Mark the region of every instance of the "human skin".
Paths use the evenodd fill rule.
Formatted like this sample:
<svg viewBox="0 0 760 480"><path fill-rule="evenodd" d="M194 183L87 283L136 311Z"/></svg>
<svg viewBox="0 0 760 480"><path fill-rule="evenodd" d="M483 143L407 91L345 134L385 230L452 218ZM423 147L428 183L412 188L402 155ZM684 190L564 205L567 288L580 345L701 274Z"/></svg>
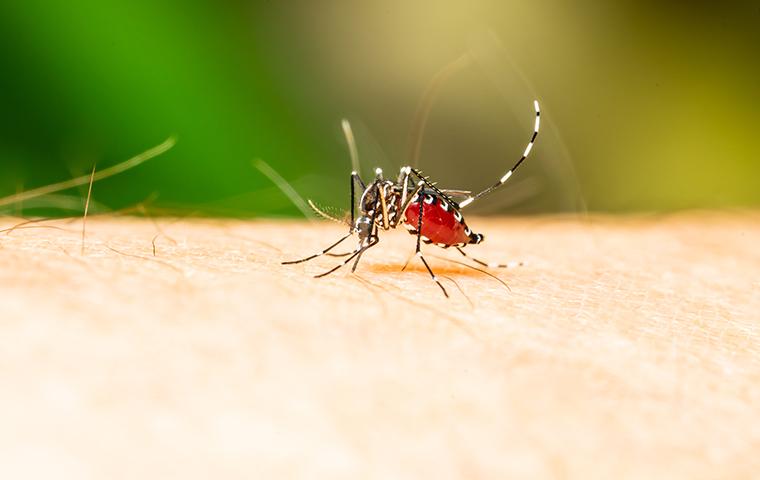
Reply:
<svg viewBox="0 0 760 480"><path fill-rule="evenodd" d="M327 257L296 265L279 264L323 249L345 232L340 225L302 222L96 217L88 219L84 255L81 251L81 220L44 222L0 234L0 478L751 478L760 470L760 216L754 212L715 212L633 217L467 218L469 226L487 237L483 244L466 248L471 255L488 260L526 262L521 268L489 271L507 283L509 288L484 274L432 255L463 261L459 253L428 246L424 253L452 297L447 300L416 258L403 273L400 268L414 250L414 239L404 231L381 233L381 243L366 253L353 276L347 267L323 279L312 278L341 260ZM21 220L5 217L0 228L9 228Z"/></svg>

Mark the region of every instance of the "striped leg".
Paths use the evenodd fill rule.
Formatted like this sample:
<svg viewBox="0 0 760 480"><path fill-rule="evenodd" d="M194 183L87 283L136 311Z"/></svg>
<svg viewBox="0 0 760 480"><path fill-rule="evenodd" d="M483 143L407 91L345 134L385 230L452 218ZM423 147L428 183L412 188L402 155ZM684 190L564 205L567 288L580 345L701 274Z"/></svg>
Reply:
<svg viewBox="0 0 760 480"><path fill-rule="evenodd" d="M493 262L486 262L473 257L468 255L461 247L455 247L463 256L473 261L478 264L488 268L513 268L519 266L523 266L523 262L511 262L504 264Z"/></svg>
<svg viewBox="0 0 760 480"><path fill-rule="evenodd" d="M373 246L379 242L379 236L377 235L378 231L378 227L374 220L375 220L375 216L373 216L372 221L372 230L370 235L368 238L368 243L366 247L361 250L355 260L350 273L354 273L356 270L361 257L365 251Z"/></svg>
<svg viewBox="0 0 760 480"><path fill-rule="evenodd" d="M367 245L356 249L347 259L331 269L321 274L315 275L315 278L321 278L330 274L336 271L348 263L355 258L357 258L357 264L358 262L358 258L367 250L378 243L380 243L378 239L372 238ZM356 269L356 263L352 270L352 272Z"/></svg>
<svg viewBox="0 0 760 480"><path fill-rule="evenodd" d="M432 279L441 289L446 297L449 298L447 291L438 279L424 258L421 251L421 236L423 221L423 210L424 202L420 200L419 205L420 205L417 229L417 235L416 250L415 254L420 258L430 275Z"/></svg>
<svg viewBox="0 0 760 480"><path fill-rule="evenodd" d="M305 262L326 254L349 237L355 232L355 227L354 223L355 219L355 185L358 184L362 187L364 185L361 179L356 172L352 172L350 180L350 200L351 222L349 226L349 232L332 245L321 251L308 257L302 259L282 262L283 265L295 264ZM312 208L321 213L311 202Z"/></svg>
<svg viewBox="0 0 760 480"><path fill-rule="evenodd" d="M534 131L530 140L522 156L513 167L502 176L499 181L490 187L473 196L470 196L458 204L460 209L466 207L479 198L488 194L495 190L505 183L512 175L514 171L518 168L527 157L531 151L534 143L539 131L540 123L540 111L538 101L534 99L535 116Z"/></svg>
<svg viewBox="0 0 760 480"><path fill-rule="evenodd" d="M405 211L417 190L414 191L410 197L409 193L409 189L411 181L410 177L411 171L411 167L406 166L401 168L397 183L401 188L401 195L400 200L398 203L400 209L395 212L395 216L391 219L390 226L394 228L403 221Z"/></svg>
<svg viewBox="0 0 760 480"><path fill-rule="evenodd" d="M406 199L401 202L401 206L399 211L396 216L396 220L392 228L394 228L400 223L405 220L405 213L410 204L414 201L416 196L418 195L422 188L425 182L419 181L417 186Z"/></svg>
<svg viewBox="0 0 760 480"><path fill-rule="evenodd" d="M351 221L350 228L354 229L355 215L356 205L355 190L355 186L358 184L362 192L365 190L366 186L356 171L352 171L351 175L350 192L350 211Z"/></svg>
<svg viewBox="0 0 760 480"><path fill-rule="evenodd" d="M379 243L379 237L377 234L378 228L376 224L376 220L378 213L377 204L374 213L369 222L372 228L369 234L366 238L366 245L365 240L361 240L357 247L347 259L335 267L326 272L315 276L315 278L320 278L330 274L341 268L355 258L356 259L352 268L352 273L356 270L359 261L361 257L366 250Z"/></svg>
<svg viewBox="0 0 760 480"><path fill-rule="evenodd" d="M322 251L305 258L297 260L281 262L284 265L296 264L300 263L305 262L326 254L335 247L351 236L354 232L352 230L336 242Z"/></svg>

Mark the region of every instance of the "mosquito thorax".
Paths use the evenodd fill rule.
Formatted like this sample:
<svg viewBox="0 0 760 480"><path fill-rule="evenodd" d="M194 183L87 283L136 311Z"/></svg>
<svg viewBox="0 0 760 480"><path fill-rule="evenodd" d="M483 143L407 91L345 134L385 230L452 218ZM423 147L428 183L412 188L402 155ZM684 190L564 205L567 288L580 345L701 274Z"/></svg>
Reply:
<svg viewBox="0 0 760 480"><path fill-rule="evenodd" d="M397 186L392 182L388 180L383 180L377 179L370 183L363 193L360 200L360 207L363 214L370 216L380 207L381 194L387 206L395 203L397 195Z"/></svg>

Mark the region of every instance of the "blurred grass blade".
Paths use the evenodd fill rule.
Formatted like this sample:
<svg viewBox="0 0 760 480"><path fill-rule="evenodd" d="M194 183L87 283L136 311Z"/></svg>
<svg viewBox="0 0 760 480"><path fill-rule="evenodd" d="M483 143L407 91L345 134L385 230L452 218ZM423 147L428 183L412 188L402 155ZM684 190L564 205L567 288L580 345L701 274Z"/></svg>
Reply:
<svg viewBox="0 0 760 480"><path fill-rule="evenodd" d="M133 168L167 151L176 144L176 139L172 136L160 144L130 159L101 171L92 176L90 174L23 192L0 199L0 206L8 205L75 187L104 179L118 174Z"/></svg>

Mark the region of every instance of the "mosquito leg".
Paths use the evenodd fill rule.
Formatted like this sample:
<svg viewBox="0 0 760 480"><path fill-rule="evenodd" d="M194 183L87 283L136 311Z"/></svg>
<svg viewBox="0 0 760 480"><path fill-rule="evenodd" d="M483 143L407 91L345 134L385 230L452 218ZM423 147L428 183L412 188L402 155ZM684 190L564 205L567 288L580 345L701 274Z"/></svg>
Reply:
<svg viewBox="0 0 760 480"><path fill-rule="evenodd" d="M354 261L354 262L351 269L351 273L355 273L355 271L362 256L365 250L363 249L358 255Z"/></svg>
<svg viewBox="0 0 760 480"><path fill-rule="evenodd" d="M295 264L305 262L313 259L325 254L348 238L354 233L351 231L336 242L322 251L305 258L297 260L289 261L282 262L283 265Z"/></svg>
<svg viewBox="0 0 760 480"><path fill-rule="evenodd" d="M355 260L352 266L351 273L354 273L363 254L367 249L371 247L379 241L379 237L377 235L377 231L378 227L375 223L374 220L376 216L376 211L374 216L373 214L372 226L372 230L371 234L368 239L368 245L361 250Z"/></svg>
<svg viewBox="0 0 760 480"><path fill-rule="evenodd" d="M378 243L378 241L374 241L363 247L357 249L345 260L341 263L329 270L321 274L315 275L315 278L320 278L328 275L334 272L342 267L347 264L356 257L361 255L365 251Z"/></svg>
<svg viewBox="0 0 760 480"><path fill-rule="evenodd" d="M401 169L397 182L397 183L401 188L401 196L398 203L400 210L396 212L395 216L391 221L391 228L395 228L401 221L407 204L407 199L409 196L409 186L411 167L407 166Z"/></svg>
<svg viewBox="0 0 760 480"><path fill-rule="evenodd" d="M502 186L512 175L517 168L523 163L530 153L532 149L539 131L540 123L540 108L537 100L534 100L535 117L534 130L529 142L520 159L515 163L513 167L504 174L496 183L475 195L471 195L459 203L459 207L462 208L466 207L479 198L488 194Z"/></svg>
<svg viewBox="0 0 760 480"><path fill-rule="evenodd" d="M415 255L414 253L410 255L409 256L406 261L401 270L401 271L405 271L407 267Z"/></svg>
<svg viewBox="0 0 760 480"><path fill-rule="evenodd" d="M353 252L351 256L349 256L346 260L329 270L321 274L316 275L313 277L320 278L326 276L334 272L349 262L364 250L360 248Z"/></svg>
<svg viewBox="0 0 760 480"><path fill-rule="evenodd" d="M446 194L433 183L429 181L429 177L424 176L420 170L413 168L412 167L411 172L421 183L423 185L434 192L440 197L447 199L451 198Z"/></svg>
<svg viewBox="0 0 760 480"><path fill-rule="evenodd" d="M486 262L478 259L471 256L467 255L461 247L455 247L463 256L469 259L482 266L489 268L513 268L519 266L524 266L523 262L511 262L504 264L493 262Z"/></svg>
<svg viewBox="0 0 760 480"><path fill-rule="evenodd" d="M359 185L362 192L366 188L364 183L359 175L356 171L351 172L350 191L350 205L351 223L349 227L350 229L354 229L355 218L356 202L355 189L355 185Z"/></svg>
<svg viewBox="0 0 760 480"><path fill-rule="evenodd" d="M370 221L371 223L371 229L370 234L367 239L367 245L361 250L356 258L352 267L351 272L354 273L363 254L368 248L370 248L379 242L378 229L379 228L376 222L378 211L377 204L375 208Z"/></svg>
<svg viewBox="0 0 760 480"><path fill-rule="evenodd" d="M352 267L351 272L354 273L362 256L364 252L376 244L380 240L376 237L373 238L375 239L371 239L369 244L361 250L356 258Z"/></svg>
<svg viewBox="0 0 760 480"><path fill-rule="evenodd" d="M377 190L378 194L379 202L381 209L381 216L383 224L384 229L387 230L390 228L388 217L389 213L388 212L388 207L385 198L385 187L378 186Z"/></svg>
<svg viewBox="0 0 760 480"><path fill-rule="evenodd" d="M377 204L369 224L372 225L370 233L366 239L367 244L363 246L364 240L360 240L360 243L356 250L343 262L332 269L322 274L315 276L315 278L320 278L329 274L337 270L348 263L353 259L362 255L364 251L373 246L379 242L379 238L377 234L377 227L376 220L378 213ZM352 273L355 270L358 263L359 258L357 259L352 269ZM349 233L353 233L353 231Z"/></svg>
<svg viewBox="0 0 760 480"><path fill-rule="evenodd" d="M357 183L364 188L364 183L356 172L352 172L350 179L350 201L351 223L349 226L349 232L335 243L318 253L302 259L282 262L283 265L295 264L305 262L326 254L349 237L355 232L355 211L356 207L355 192L355 186ZM338 256L344 256L342 253Z"/></svg>
<svg viewBox="0 0 760 480"><path fill-rule="evenodd" d="M441 289L444 295L449 299L449 295L444 287L433 272L421 253L419 251L418 255L421 260L431 276L431 277Z"/></svg>
<svg viewBox="0 0 760 480"><path fill-rule="evenodd" d="M417 229L417 235L416 250L415 254L420 258L430 275L432 279L441 289L445 296L445 297L449 298L447 291L438 279L424 258L421 251L421 235L423 223L423 210L424 202L420 200L419 205L420 205Z"/></svg>
<svg viewBox="0 0 760 480"><path fill-rule="evenodd" d="M351 214L351 229L354 225L355 205L355 185L358 184L363 192L366 187L359 174L360 168L357 148L352 129L350 123L347 119L343 119L341 123L343 131L349 150L352 165L350 198Z"/></svg>
<svg viewBox="0 0 760 480"><path fill-rule="evenodd" d="M405 213L408 207L415 199L421 190L424 182L420 181L414 191L410 194L406 200L401 203L401 207L396 217L393 227L394 228L404 219Z"/></svg>

